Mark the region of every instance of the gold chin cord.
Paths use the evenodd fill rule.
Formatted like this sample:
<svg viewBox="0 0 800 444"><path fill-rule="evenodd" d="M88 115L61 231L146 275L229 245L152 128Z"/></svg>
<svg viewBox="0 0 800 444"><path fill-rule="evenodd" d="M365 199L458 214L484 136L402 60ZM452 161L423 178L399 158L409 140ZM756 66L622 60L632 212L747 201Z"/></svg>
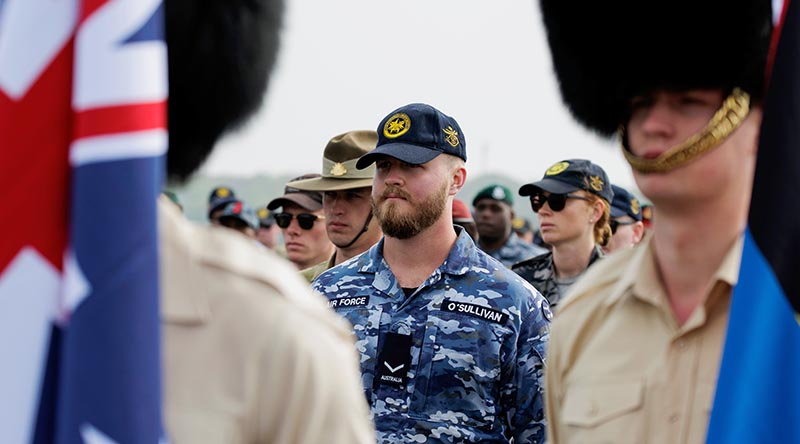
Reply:
<svg viewBox="0 0 800 444"><path fill-rule="evenodd" d="M621 126L619 130L620 142L624 156L633 169L641 173L657 173L668 172L691 162L717 146L737 128L738 128L747 116L750 108L750 95L736 87L725 100L720 108L701 131L680 144L672 147L655 158L645 158L634 155L626 145L626 137L625 127Z"/></svg>

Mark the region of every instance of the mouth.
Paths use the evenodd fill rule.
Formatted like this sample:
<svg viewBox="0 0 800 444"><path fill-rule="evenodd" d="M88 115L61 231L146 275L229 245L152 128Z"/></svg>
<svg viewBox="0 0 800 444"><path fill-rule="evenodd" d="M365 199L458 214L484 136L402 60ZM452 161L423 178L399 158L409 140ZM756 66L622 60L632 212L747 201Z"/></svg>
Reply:
<svg viewBox="0 0 800 444"><path fill-rule="evenodd" d="M338 222L332 222L328 224L328 228L332 230L338 231L346 229L349 227L347 224Z"/></svg>

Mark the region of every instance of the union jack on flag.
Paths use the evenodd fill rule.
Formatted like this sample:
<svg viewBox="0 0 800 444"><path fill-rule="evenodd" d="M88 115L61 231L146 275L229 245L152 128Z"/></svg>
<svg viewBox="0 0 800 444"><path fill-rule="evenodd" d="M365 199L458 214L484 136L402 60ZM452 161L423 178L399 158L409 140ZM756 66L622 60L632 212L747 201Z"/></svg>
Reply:
<svg viewBox="0 0 800 444"><path fill-rule="evenodd" d="M159 340L156 200L163 177L163 158L167 144L166 119L167 77L162 0L0 0L0 204L5 208L0 223L0 395L0 443L158 443L162 436Z"/></svg>

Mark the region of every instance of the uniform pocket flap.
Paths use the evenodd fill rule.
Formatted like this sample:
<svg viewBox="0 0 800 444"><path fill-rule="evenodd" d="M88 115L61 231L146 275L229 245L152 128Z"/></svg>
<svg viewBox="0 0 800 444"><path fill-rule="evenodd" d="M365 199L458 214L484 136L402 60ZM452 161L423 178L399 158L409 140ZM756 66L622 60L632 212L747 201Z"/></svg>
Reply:
<svg viewBox="0 0 800 444"><path fill-rule="evenodd" d="M577 386L568 387L563 404L563 417L566 424L579 427L594 427L640 408L643 402L643 382L618 382L596 383L591 386Z"/></svg>

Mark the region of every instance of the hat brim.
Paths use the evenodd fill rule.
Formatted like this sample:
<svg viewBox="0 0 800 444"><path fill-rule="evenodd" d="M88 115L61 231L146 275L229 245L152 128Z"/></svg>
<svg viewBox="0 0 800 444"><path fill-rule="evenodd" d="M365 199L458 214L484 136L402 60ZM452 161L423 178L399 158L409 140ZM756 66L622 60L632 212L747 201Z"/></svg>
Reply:
<svg viewBox="0 0 800 444"><path fill-rule="evenodd" d="M356 164L356 168L360 170L364 169L371 165L381 156L390 156L409 164L420 165L428 162L432 160L443 152L416 145L403 143L390 143L379 146L374 150L359 158Z"/></svg>
<svg viewBox="0 0 800 444"><path fill-rule="evenodd" d="M564 194L579 190L579 187L550 178L546 178L539 181L524 185L519 190L519 194L522 196L531 196L539 190L557 194Z"/></svg>
<svg viewBox="0 0 800 444"><path fill-rule="evenodd" d="M335 178L329 178L321 177L319 178L308 179L290 182L286 185L288 186L307 191L334 191L355 189L359 188L372 187L374 181L370 178L355 179Z"/></svg>
<svg viewBox="0 0 800 444"><path fill-rule="evenodd" d="M270 201L267 207L270 210L274 210L288 203L297 205L307 210L314 211L320 210L322 207L321 203L306 195L301 193L290 193Z"/></svg>

